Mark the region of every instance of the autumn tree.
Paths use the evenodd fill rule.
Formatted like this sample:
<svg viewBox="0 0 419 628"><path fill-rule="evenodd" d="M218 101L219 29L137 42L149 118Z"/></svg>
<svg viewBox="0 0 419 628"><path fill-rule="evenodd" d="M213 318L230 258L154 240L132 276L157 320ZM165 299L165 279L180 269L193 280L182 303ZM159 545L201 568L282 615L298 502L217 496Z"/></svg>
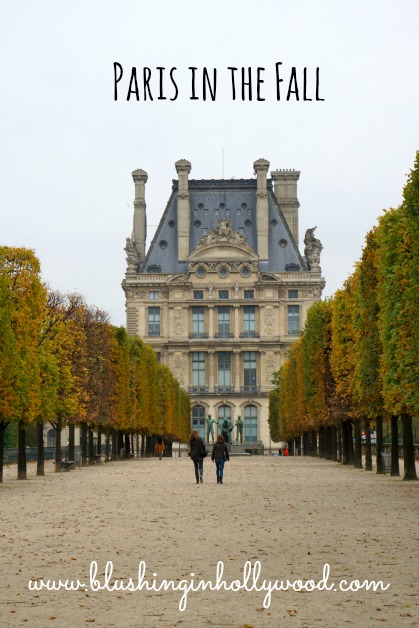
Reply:
<svg viewBox="0 0 419 628"><path fill-rule="evenodd" d="M0 251L0 267L2 302L6 305L2 315L2 326L6 333L2 355L5 359L2 369L2 387L5 393L5 399L1 403L1 419L3 427L10 420L18 421L18 479L26 479L25 426L35 420L40 406L40 370L38 344L42 326L42 316L46 300L46 289L41 280L39 261L32 250L1 246Z"/></svg>
<svg viewBox="0 0 419 628"><path fill-rule="evenodd" d="M385 408L389 413L401 416L403 428L404 480L416 480L412 423L412 416L419 414L419 223L419 152L403 193L403 204L398 208L386 212L379 222L378 282L379 330L383 350L381 364L382 388Z"/></svg>

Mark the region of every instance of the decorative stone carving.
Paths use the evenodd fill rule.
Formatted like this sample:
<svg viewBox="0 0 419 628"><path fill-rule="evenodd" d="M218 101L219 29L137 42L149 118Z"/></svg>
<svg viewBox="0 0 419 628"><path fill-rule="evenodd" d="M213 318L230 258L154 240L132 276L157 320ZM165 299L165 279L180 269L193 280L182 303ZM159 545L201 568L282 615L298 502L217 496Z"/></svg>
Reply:
<svg viewBox="0 0 419 628"><path fill-rule="evenodd" d="M126 295L127 301L140 300L145 300L146 298L146 292L144 289L140 288L130 288L126 289Z"/></svg>
<svg viewBox="0 0 419 628"><path fill-rule="evenodd" d="M305 248L304 252L308 262L309 270L316 271L320 271L321 269L319 264L320 262L320 254L323 248L321 241L314 236L314 232L317 227L307 229L304 240Z"/></svg>
<svg viewBox="0 0 419 628"><path fill-rule="evenodd" d="M168 283L175 284L184 284L188 282L189 277L188 273L183 273L185 274L178 275L171 277L168 281Z"/></svg>
<svg viewBox="0 0 419 628"><path fill-rule="evenodd" d="M126 238L126 245L124 249L126 253L127 269L127 273L134 272L138 272L138 263L139 261L137 252L132 238Z"/></svg>
<svg viewBox="0 0 419 628"><path fill-rule="evenodd" d="M234 230L231 226L230 220L225 220L221 219L216 227L209 233L201 237L197 244L197 247L203 245L211 243L222 242L226 242L238 244L246 244L247 241L245 237Z"/></svg>
<svg viewBox="0 0 419 628"><path fill-rule="evenodd" d="M267 307L264 314L265 332L268 335L273 335L274 333L275 319L275 315L273 310L271 307Z"/></svg>
<svg viewBox="0 0 419 628"><path fill-rule="evenodd" d="M305 290L301 290L300 292L301 298L310 299L318 299L321 297L321 293L322 291L320 287L316 286Z"/></svg>
<svg viewBox="0 0 419 628"><path fill-rule="evenodd" d="M271 384L272 376L273 373L276 369L276 362L275 355L271 353L269 353L266 358L265 365L265 383L267 384Z"/></svg>
<svg viewBox="0 0 419 628"><path fill-rule="evenodd" d="M182 336L184 331L184 315L183 310L177 308L174 312L174 335L177 336Z"/></svg>
<svg viewBox="0 0 419 628"><path fill-rule="evenodd" d="M173 363L173 372L175 377L179 382L182 386L184 382L184 364L183 355L178 355L174 356Z"/></svg>

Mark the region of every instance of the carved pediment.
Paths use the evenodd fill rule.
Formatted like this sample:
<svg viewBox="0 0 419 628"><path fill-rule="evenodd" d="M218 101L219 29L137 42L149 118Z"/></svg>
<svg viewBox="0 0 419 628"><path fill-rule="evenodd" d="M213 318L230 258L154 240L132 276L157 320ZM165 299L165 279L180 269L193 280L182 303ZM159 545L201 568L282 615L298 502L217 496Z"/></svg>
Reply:
<svg viewBox="0 0 419 628"><path fill-rule="evenodd" d="M202 259L233 259L237 260L252 259L258 259L257 255L247 243L247 239L233 229L229 220L220 220L217 226L209 233L201 237L196 246L189 256L189 260Z"/></svg>

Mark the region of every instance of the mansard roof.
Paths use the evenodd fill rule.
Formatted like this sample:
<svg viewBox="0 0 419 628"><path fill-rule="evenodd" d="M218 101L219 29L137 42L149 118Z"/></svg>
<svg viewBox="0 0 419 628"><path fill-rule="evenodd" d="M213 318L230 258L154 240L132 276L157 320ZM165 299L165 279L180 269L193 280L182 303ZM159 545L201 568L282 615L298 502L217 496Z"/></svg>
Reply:
<svg viewBox="0 0 419 628"><path fill-rule="evenodd" d="M244 179L198 180L190 179L188 183L190 198L190 253L195 250L202 236L213 231L221 220L229 220L233 230L245 237L248 246L257 254L256 179ZM178 260L177 204L178 180L173 180L172 192L144 262L141 266L141 272L183 273L187 271L187 262ZM267 184L269 207L269 261L259 262L259 271L276 272L306 270L306 266L274 194L272 186L272 180L268 179Z"/></svg>

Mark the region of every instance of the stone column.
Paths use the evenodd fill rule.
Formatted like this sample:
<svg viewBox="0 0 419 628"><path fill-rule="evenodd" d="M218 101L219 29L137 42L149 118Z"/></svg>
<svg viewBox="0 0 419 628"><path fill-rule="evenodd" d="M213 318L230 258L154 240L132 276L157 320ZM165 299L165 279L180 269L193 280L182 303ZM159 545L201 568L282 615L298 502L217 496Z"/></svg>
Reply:
<svg viewBox="0 0 419 628"><path fill-rule="evenodd" d="M178 260L186 260L189 255L189 240L190 218L190 195L188 189L188 176L191 170L191 163L188 161L183 159L176 162L175 166L178 174L178 193L177 197L178 205L177 223L178 231Z"/></svg>
<svg viewBox="0 0 419 628"><path fill-rule="evenodd" d="M274 192L280 207L287 221L288 225L297 245L299 244L298 210L300 205L297 196L297 182L299 179L300 171L292 170L277 170L271 172L271 176L274 182Z"/></svg>
<svg viewBox="0 0 419 628"><path fill-rule="evenodd" d="M234 384L235 392L239 392L240 390L240 351L234 351Z"/></svg>
<svg viewBox="0 0 419 628"><path fill-rule="evenodd" d="M209 338L212 339L214 338L214 307L215 306L212 305L208 306L208 311L209 329L208 334L209 332Z"/></svg>
<svg viewBox="0 0 419 628"><path fill-rule="evenodd" d="M209 380L209 388L210 392L214 391L214 359L215 351L208 351L208 360Z"/></svg>
<svg viewBox="0 0 419 628"><path fill-rule="evenodd" d="M234 305L234 337L238 338L239 336L239 312L240 306L238 305Z"/></svg>
<svg viewBox="0 0 419 628"><path fill-rule="evenodd" d="M145 191L145 184L149 178L147 174L144 170L138 169L131 173L135 184L134 214L133 227L133 232L132 237L140 259L145 260L146 228L146 214Z"/></svg>
<svg viewBox="0 0 419 628"><path fill-rule="evenodd" d="M256 209L257 227L258 256L260 260L268 260L268 241L269 219L269 208L267 186L267 173L270 165L268 161L264 159L260 159L254 162L254 170L257 177Z"/></svg>

